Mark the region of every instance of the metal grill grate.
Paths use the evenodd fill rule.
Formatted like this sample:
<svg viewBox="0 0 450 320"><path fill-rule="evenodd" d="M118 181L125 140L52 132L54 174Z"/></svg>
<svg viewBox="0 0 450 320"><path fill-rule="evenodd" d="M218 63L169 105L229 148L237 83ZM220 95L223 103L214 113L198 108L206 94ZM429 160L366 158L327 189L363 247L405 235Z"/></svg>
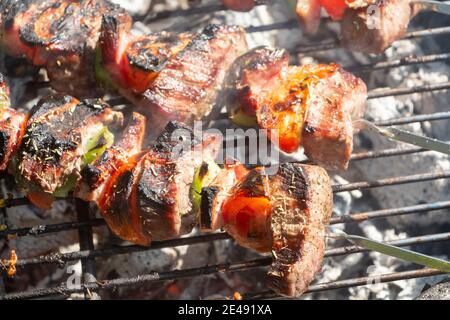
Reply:
<svg viewBox="0 0 450 320"><path fill-rule="evenodd" d="M95 258L179 246L231 239L226 233L207 234L163 241L155 241L149 248L135 245L113 246L106 248L94 248L92 227L105 225L104 219L93 219L89 217L88 204L76 199L77 221L15 229L0 230L0 239L13 235L18 237L43 235L77 229L79 237L80 250L67 253L56 252L33 258L19 259L16 265L20 273L20 268L45 264L54 264L63 265L68 262L82 260L83 283L80 288L69 288L64 284L54 287L11 293L0 295L0 299L17 299L67 296L72 293L84 293L86 298L92 298L94 293L100 289L112 290L120 287L140 285L144 283L209 275L221 272L236 272L270 265L272 259L267 257L234 263L226 263L195 268L153 273L109 280L96 280ZM331 224L346 223L358 223L364 221L402 215L426 213L444 209L450 209L450 201L440 201L431 203L357 213L332 217ZM333 186L334 193L356 190L422 182L432 180L450 178L450 171L445 171L394 177L372 181L363 181ZM346 67L353 72L364 72L388 68L450 60L450 53L440 53L417 57L408 57L403 59ZM207 5L184 10L167 11L139 16L135 20L147 23L170 17L190 16L196 14L205 14L226 9L221 5ZM450 89L450 81L413 87L377 90L369 92L369 99ZM417 146L399 149L388 149L356 153L352 155L351 161L359 161L417 153L428 151ZM308 293L365 285L375 278L371 277L363 277L310 285ZM388 282L400 280L433 276L442 272L426 268L416 270L383 274L376 277L377 282ZM380 121L376 121L377 125L398 125L418 122L444 120L450 119L450 111ZM406 246L450 240L450 232L402 239L390 242L395 245ZM287 28L294 28L298 26L295 20L267 25L247 27L247 32L257 32ZM338 42L307 44L293 53L309 53L338 48ZM432 29L414 31L407 34L404 38L409 39L450 33L450 27L440 27ZM326 258L366 251L354 245L328 249L325 254ZM247 299L265 299L278 297L272 292L267 291L242 295ZM25 198L5 200L5 208L29 204ZM117 105L127 103L122 97L108 101L113 105ZM225 120L227 116L222 113L217 120ZM262 5L264 1L260 1L257 5Z"/></svg>

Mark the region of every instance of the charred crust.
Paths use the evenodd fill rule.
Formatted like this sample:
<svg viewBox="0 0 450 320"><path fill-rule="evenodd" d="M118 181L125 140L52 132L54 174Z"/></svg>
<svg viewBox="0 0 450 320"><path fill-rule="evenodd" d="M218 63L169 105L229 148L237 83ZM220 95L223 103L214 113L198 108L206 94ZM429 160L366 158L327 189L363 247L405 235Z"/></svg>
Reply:
<svg viewBox="0 0 450 320"><path fill-rule="evenodd" d="M180 122L174 121L170 121L167 125L163 131L158 137L153 145L153 149L160 153L166 153L176 157L181 155L185 152L190 150L190 148L200 143L202 138L202 134L194 134L194 131L188 126ZM176 155L172 153L176 151L180 153Z"/></svg>
<svg viewBox="0 0 450 320"><path fill-rule="evenodd" d="M90 164L83 168L83 169L80 174L82 178L83 182L84 180L90 188L94 188L94 187L98 186L100 179L102 175L102 171L97 168L96 166Z"/></svg>
<svg viewBox="0 0 450 320"><path fill-rule="evenodd" d="M249 197L254 197L267 196L267 190L265 190L265 184L267 177L260 169L254 169L249 172L238 186L238 189L246 192Z"/></svg>
<svg viewBox="0 0 450 320"><path fill-rule="evenodd" d="M158 34L152 34L146 37L133 42L127 50L126 54L130 64L145 71L152 72L157 72L161 71L168 61L171 54L171 48L181 44L182 42L179 35L167 32L163 32ZM156 44L154 43L159 43L161 47L157 49L157 52L147 49L147 45Z"/></svg>
<svg viewBox="0 0 450 320"><path fill-rule="evenodd" d="M204 161L200 167L198 177L199 175L199 179L203 179L208 172L209 168L208 163L205 162Z"/></svg>
<svg viewBox="0 0 450 320"><path fill-rule="evenodd" d="M280 165L278 170L277 175L280 180L280 185L281 191L285 192L291 197L295 198L297 201L300 209L306 209L306 202L308 195L308 178L306 170L303 170L301 166L296 165L292 163L285 163Z"/></svg>
<svg viewBox="0 0 450 320"><path fill-rule="evenodd" d="M107 106L99 100L89 100L79 101L71 96L63 95L53 95L42 99L31 109L31 115L18 155L19 159L26 155L39 159L47 164L57 165L62 156L65 152L75 150L79 145L81 137L77 130L72 130L82 127L87 119L103 112ZM49 119L40 117L50 113L51 110L53 116ZM68 103L77 109L75 113L72 108L67 108Z"/></svg>
<svg viewBox="0 0 450 320"><path fill-rule="evenodd" d="M119 175L115 181L113 195L109 201L109 205L106 211L109 215L108 219L114 221L114 225L117 227L122 227L125 225L129 225L131 219L129 215L130 208L128 200L130 194L131 194L134 178L134 174L133 170L127 170Z"/></svg>
<svg viewBox="0 0 450 320"><path fill-rule="evenodd" d="M202 188L201 196L200 213L200 227L208 229L211 229L212 227L213 212L212 212L214 205L214 200L217 195L219 191L219 188L212 186Z"/></svg>

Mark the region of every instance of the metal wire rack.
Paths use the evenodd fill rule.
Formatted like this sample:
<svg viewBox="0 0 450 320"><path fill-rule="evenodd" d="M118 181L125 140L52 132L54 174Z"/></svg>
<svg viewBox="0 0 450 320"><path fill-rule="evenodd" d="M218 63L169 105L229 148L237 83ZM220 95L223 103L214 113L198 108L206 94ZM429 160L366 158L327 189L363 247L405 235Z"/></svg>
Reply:
<svg viewBox="0 0 450 320"><path fill-rule="evenodd" d="M104 219L90 218L87 203L79 200L63 200L74 201L77 214L77 221L73 221L0 231L0 238L33 236L34 237L71 230L78 230L80 250L66 253L55 252L37 257L17 260L18 273L24 267L46 264L56 264L61 266L69 262L81 260L82 264L83 282L79 288L68 288L64 283L58 286L0 295L0 299L25 299L51 297L65 297L72 293L84 293L86 298L92 298L92 294L101 289L112 290L117 288L138 285L149 282L173 280L215 274L221 272L237 272L270 265L272 258L266 257L247 261L219 264L195 268L145 274L110 280L96 280L96 258L148 250L153 250L230 239L226 233L213 233L155 242L149 247L135 245L115 246L95 248L93 240L93 227L105 225ZM438 201L430 203L356 213L332 217L331 224L352 223L395 216L422 213L430 214L437 210L450 209L450 201ZM444 171L393 177L379 180L355 182L333 186L334 193L365 189L416 183L433 180L450 178L450 171ZM440 53L418 57L408 57L403 59L346 67L354 72L364 72L388 68L450 60L450 53ZM369 100L383 97L405 95L450 89L450 81L413 87L375 90L369 92ZM149 23L160 19L210 13L226 9L221 5L206 5L189 9L141 15L136 20ZM378 150L355 153L351 157L351 161L357 161L411 154L429 151L416 147ZM325 283L314 284L309 287L308 293L365 285L376 279L372 277L361 277ZM427 121L450 120L450 111L380 121L376 121L376 125L397 125ZM427 268L386 274L375 277L378 282L386 282L439 275L441 272ZM393 245L408 246L450 240L450 232L445 233L431 234L392 241ZM247 27L247 32L256 32L299 27L295 20L267 25ZM296 50L295 53L309 53L338 48L339 44L333 41L328 43L308 44ZM409 32L404 38L409 39L450 33L450 27L441 27L432 29ZM327 249L325 256L330 257L366 251L354 245ZM276 294L270 291L255 293L243 293L244 299L262 299L277 298ZM7 208L29 204L26 198L4 199L3 207ZM111 104L120 104L127 103L123 98L109 100ZM227 115L221 114L217 120L225 120ZM257 5L264 5L264 1L260 1Z"/></svg>

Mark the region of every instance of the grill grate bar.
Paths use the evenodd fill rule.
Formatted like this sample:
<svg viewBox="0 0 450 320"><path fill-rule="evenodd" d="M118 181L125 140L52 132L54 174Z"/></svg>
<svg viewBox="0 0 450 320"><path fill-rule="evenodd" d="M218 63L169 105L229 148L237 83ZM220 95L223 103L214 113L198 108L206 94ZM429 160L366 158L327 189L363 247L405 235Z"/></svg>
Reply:
<svg viewBox="0 0 450 320"><path fill-rule="evenodd" d="M151 250L155 250L169 247L173 247L196 244L221 240L232 239L226 232L217 233L173 239L161 241L154 241L151 246L147 247L135 245L117 246L99 249L83 250L67 253L54 253L34 258L23 259L19 259L15 266L19 268L32 265L47 263L55 263L63 266L66 262L84 259L92 259L98 257L106 257L114 255ZM429 204L409 206L398 208L372 211L334 217L331 220L330 224L358 222L379 218L416 213L440 210L443 209L450 209L450 201L443 201ZM406 245L448 240L450 234L442 234L430 235L413 238L409 238L398 243L392 242L396 245ZM339 249L331 249L331 253L334 250L340 250Z"/></svg>
<svg viewBox="0 0 450 320"><path fill-rule="evenodd" d="M446 90L450 89L450 81L446 82L421 85L405 88L383 89L373 90L369 91L368 95L368 99L374 99L391 96L406 95L417 93L422 93L426 92L442 90Z"/></svg>
<svg viewBox="0 0 450 320"><path fill-rule="evenodd" d="M399 272L358 278L342 280L314 285L311 285L305 293L311 293L352 287L361 286L377 283L384 283L410 279L429 277L444 274L440 271L428 268ZM264 292L243 295L243 299L265 299L282 298L272 291L266 291Z"/></svg>
<svg viewBox="0 0 450 320"><path fill-rule="evenodd" d="M352 154L350 160L353 161L357 161L370 159L374 159L386 157L405 155L423 152L434 152L420 147L408 147L406 148L398 148L386 149L375 151L369 151L356 153Z"/></svg>
<svg viewBox="0 0 450 320"><path fill-rule="evenodd" d="M210 4L208 5L196 6L186 9L171 10L167 10L151 13L153 12L148 12L143 15L136 15L133 17L135 21L141 21L144 23L149 23L157 21L163 19L177 17L187 17L192 15L201 14L205 15L220 11L224 11L228 10L227 7L221 4ZM255 3L257 6L266 4L268 0L256 0Z"/></svg>
<svg viewBox="0 0 450 320"><path fill-rule="evenodd" d="M300 53L304 54L309 53L315 53L315 52L328 50L341 48L340 42L336 41L331 42L311 44L309 45L303 45L299 48L295 49L295 53ZM450 33L450 27L438 27L436 28L428 29L409 32L403 37L398 40L405 40L419 38L429 36L435 36Z"/></svg>
<svg viewBox="0 0 450 320"><path fill-rule="evenodd" d="M384 69L389 68L395 68L397 67L414 65L428 63L450 60L450 53L442 53L438 54L433 54L421 56L408 56L400 59L389 61L384 61L373 63L351 66L343 67L349 71L358 72L366 72Z"/></svg>
<svg viewBox="0 0 450 320"><path fill-rule="evenodd" d="M360 222L377 218L391 217L393 216L432 211L444 209L450 209L450 201L439 201L437 202L408 206L390 209L386 209L363 212L351 214L337 216L333 216L330 220L330 224L351 223L356 222Z"/></svg>
<svg viewBox="0 0 450 320"><path fill-rule="evenodd" d="M162 272L157 272L126 278L119 278L112 280L105 280L83 284L78 287L73 287L69 288L64 285L42 289L37 289L0 296L0 300L40 298L50 296L59 295L67 295L73 293L79 293L103 289L113 290L121 287L139 285L150 282L163 281L172 281L178 279L209 275L225 272L231 272L242 271L255 268L269 266L272 260L270 257L266 257L237 263L225 263L202 267ZM375 277L366 277L362 278L351 279L311 286L308 292L330 290L339 288L345 284L348 286L357 286L359 283L364 284L369 284L368 280ZM387 274L386 277L392 281L444 274L440 271L426 268L412 271L406 274L401 272L392 274ZM362 279L367 279L362 283Z"/></svg>
<svg viewBox="0 0 450 320"><path fill-rule="evenodd" d="M450 201L441 201L432 203L397 208L371 211L338 216L331 218L330 224L347 223L366 221L370 219L423 212L444 209L450 209ZM72 230L85 226L89 226L93 227L106 225L105 220L100 218L81 222L69 222L56 224L40 225L28 228L12 229L4 230L0 232L0 238L10 235L14 235L15 237L28 236L36 236L46 234ZM206 234L201 242L213 241L216 240L228 239L231 237L222 237L216 238L218 234ZM60 258L52 254L53 259L47 258L42 258L46 261L64 262ZM194 237L187 237L189 238L174 239L177 241L188 241L184 239L196 238ZM174 243L158 247L162 248L173 244ZM158 244L155 241L152 245L152 247ZM19 264L24 260L20 259ZM192 242L196 244L200 242Z"/></svg>
<svg viewBox="0 0 450 320"><path fill-rule="evenodd" d="M339 185L333 185L332 188L334 193L346 192L347 191L366 189L387 186L406 184L433 180L450 178L450 171L444 171L440 172L419 174L389 178L371 181L367 181L357 182Z"/></svg>

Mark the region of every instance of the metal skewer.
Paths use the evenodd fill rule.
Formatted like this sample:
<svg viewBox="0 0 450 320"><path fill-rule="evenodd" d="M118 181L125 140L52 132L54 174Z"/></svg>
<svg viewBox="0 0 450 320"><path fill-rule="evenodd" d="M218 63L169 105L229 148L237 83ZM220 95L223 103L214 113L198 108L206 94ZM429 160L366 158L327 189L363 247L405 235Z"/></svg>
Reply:
<svg viewBox="0 0 450 320"><path fill-rule="evenodd" d="M391 139L403 142L424 148L428 150L436 151L445 154L450 155L450 143L420 135L415 134L408 131L402 130L391 126L382 128L376 125L369 121L362 119L354 121L353 123L355 127L360 129L365 128L372 130Z"/></svg>

